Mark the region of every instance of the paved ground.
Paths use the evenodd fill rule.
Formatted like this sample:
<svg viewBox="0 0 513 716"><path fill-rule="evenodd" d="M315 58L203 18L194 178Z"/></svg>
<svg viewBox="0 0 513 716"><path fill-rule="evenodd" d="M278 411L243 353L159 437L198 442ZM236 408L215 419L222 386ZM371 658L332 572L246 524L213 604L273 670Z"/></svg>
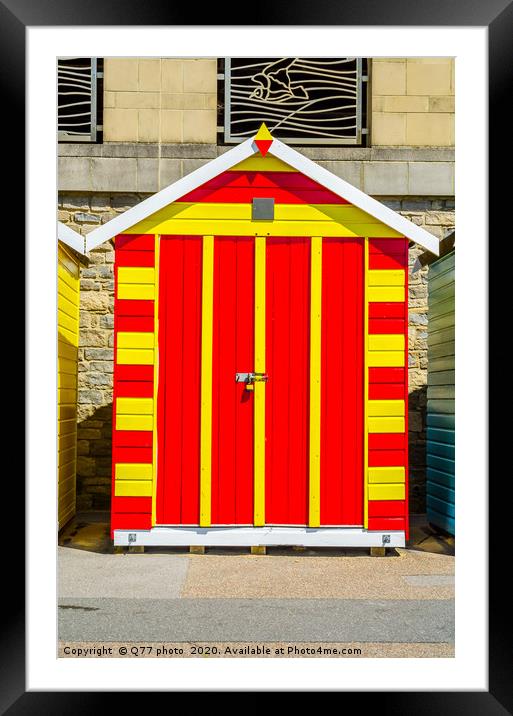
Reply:
<svg viewBox="0 0 513 716"><path fill-rule="evenodd" d="M360 656L445 657L454 655L454 541L435 533L419 519L414 521L411 543L407 549L389 550L385 558L370 557L365 550L302 550L271 548L266 556L249 555L247 550L210 549L205 555L190 555L186 549L147 549L145 554L113 554L105 514L83 514L61 534L59 552L59 646L61 656L98 655L100 645L109 652L102 655L138 657L173 656L227 657L240 656ZM260 645L260 653L250 652ZM197 654L198 645L205 647Z"/></svg>

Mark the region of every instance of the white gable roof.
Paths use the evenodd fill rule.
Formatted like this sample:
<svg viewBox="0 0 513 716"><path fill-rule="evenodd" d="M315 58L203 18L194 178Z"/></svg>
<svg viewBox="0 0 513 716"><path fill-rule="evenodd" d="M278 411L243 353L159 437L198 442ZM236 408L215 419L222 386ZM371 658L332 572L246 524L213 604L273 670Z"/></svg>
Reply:
<svg viewBox="0 0 513 716"><path fill-rule="evenodd" d="M85 238L80 234L61 222L58 222L57 235L59 240L81 254L85 255L86 245Z"/></svg>
<svg viewBox="0 0 513 716"><path fill-rule="evenodd" d="M196 170L89 233L86 237L86 250L90 251L102 243L119 234L213 178L255 154L259 151L254 138L250 138ZM274 156L382 222L431 252L438 256L439 239L357 188L327 170L277 139L274 139L267 153Z"/></svg>

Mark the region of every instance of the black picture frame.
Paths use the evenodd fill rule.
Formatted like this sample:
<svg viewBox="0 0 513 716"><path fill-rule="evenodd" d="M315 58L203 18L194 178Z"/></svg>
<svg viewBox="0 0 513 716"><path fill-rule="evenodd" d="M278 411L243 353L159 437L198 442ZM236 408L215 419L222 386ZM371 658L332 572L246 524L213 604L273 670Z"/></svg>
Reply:
<svg viewBox="0 0 513 716"><path fill-rule="evenodd" d="M311 3L304 1L289 7L258 2L244 17L240 6L212 4L201 11L203 26L227 25L223 18L236 18L236 25L335 26L474 26L489 27L489 231L490 241L489 264L493 272L493 259L501 246L507 264L503 221L511 202L509 181L502 178L511 165L511 145L508 141L508 108L513 82L513 2L509 0L432 0L423 4L400 0L376 3L371 0L347 0L343 3L323 0ZM506 292L508 281L497 273L489 285L489 412L491 428L483 440L489 439L489 523L491 527L489 537L489 690L485 692L384 692L343 693L344 707L353 697L359 709L375 706L382 714L496 714L513 713L512 661L509 548L510 502L505 494L511 471L501 447L508 444L509 422L502 412L509 399L504 373L504 363L507 359L503 331L504 310L509 304ZM16 229L20 231L21 204L20 194L24 185L24 150L20 135L25 109L25 33L27 26L197 25L197 8L158 1L125 0L118 2L63 0L0 0L1 75L4 87L3 138L13 137L13 127L17 127L18 143L16 154L9 164L7 207L17 206ZM20 521L21 507L24 503L24 485L18 460L16 466L17 481L9 492L9 504L16 504L18 509L4 509L4 543L12 564L5 568L4 592L10 605L3 610L2 651L0 662L0 712L15 716L35 713L64 714L87 714L119 707L119 693L112 696L103 692L25 692L25 602L23 569L24 543ZM133 709L148 705L147 696L126 692ZM484 526L476 524L476 540L483 532ZM23 406L23 397L17 390L16 402Z"/></svg>

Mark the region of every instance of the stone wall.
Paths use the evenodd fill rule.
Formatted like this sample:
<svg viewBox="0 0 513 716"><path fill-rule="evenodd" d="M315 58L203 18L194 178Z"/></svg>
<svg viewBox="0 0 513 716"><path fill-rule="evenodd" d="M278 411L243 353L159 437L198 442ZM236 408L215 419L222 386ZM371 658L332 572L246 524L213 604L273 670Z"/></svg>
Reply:
<svg viewBox="0 0 513 716"><path fill-rule="evenodd" d="M113 273L114 251L112 242L107 242L90 253L90 265L81 271L81 328L79 353L78 414L77 509L82 510L108 508L111 485L112 378L113 374ZM414 512L424 512L425 458L425 424L427 368L427 267L410 277L409 304L409 393L410 491L411 507ZM59 219L74 229L84 234L146 198L145 194L110 195L106 194L87 195L67 192L59 197ZM452 199L378 197L391 207L440 238L454 226L454 203ZM415 246L410 249L410 267L422 250Z"/></svg>

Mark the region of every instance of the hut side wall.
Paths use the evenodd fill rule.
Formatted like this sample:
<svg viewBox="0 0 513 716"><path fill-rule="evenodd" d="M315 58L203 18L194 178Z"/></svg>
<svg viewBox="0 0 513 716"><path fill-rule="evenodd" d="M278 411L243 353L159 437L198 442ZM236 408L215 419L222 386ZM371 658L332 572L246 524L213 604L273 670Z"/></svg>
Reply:
<svg viewBox="0 0 513 716"><path fill-rule="evenodd" d="M430 266L428 286L429 296L428 375L427 404L427 515L430 522L453 534L455 529L455 486L454 482L455 470L455 413L454 408L455 386L455 346L454 342L455 320L455 282L455 252L450 253Z"/></svg>

